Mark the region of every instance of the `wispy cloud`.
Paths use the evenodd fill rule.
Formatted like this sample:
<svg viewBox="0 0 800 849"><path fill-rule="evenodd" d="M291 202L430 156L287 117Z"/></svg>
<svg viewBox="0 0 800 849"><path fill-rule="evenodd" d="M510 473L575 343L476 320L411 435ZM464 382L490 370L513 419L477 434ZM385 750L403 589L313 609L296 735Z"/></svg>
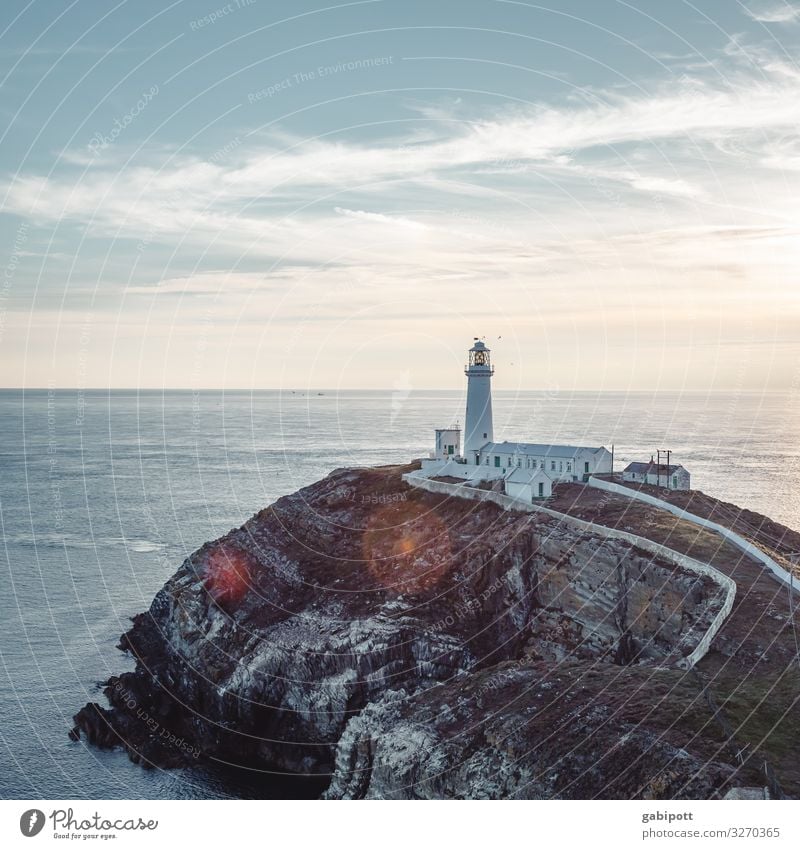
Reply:
<svg viewBox="0 0 800 849"><path fill-rule="evenodd" d="M212 310L216 327L268 327L286 345L301 337L297 327L356 324L384 334L408 320L432 333L463 311L495 323L511 321L522 331L564 341L569 333L593 334L601 315L604 328L622 328L632 311L649 339L664 323L664 311L685 316L682 333L696 320L699 338L740 323L767 324L780 305L780 322L790 323L798 313L796 271L800 264L800 203L786 175L800 170L800 75L782 52L738 38L716 52L707 72L624 89L594 90L579 98L480 112L470 104L411 104L395 135L307 138L275 128L246 135L223 157L188 156L164 145L133 151L124 140L95 156L80 147L67 153L52 171L28 171L0 182L5 209L46 227L82 238L102 238L126 275L102 274L105 291L115 288L125 307L122 320L133 327L139 314L168 334L174 325L194 327Z"/></svg>
<svg viewBox="0 0 800 849"><path fill-rule="evenodd" d="M333 210L338 214L364 221L393 226L418 230L429 229L422 222L416 221L400 216L393 216L360 210L353 210L336 206Z"/></svg>
<svg viewBox="0 0 800 849"><path fill-rule="evenodd" d="M147 294L172 295L209 295L220 296L234 293L243 294L266 291L271 281L267 275L242 272L203 272L186 276L163 278L149 284L134 284L126 286L125 295Z"/></svg>
<svg viewBox="0 0 800 849"><path fill-rule="evenodd" d="M290 139L280 147L273 145L242 146L233 162L217 163L176 156L160 163L115 170L102 159L85 165L85 171L48 177L23 175L5 184L7 209L47 219L92 221L92 227L134 230L153 227L165 236L197 227L226 231L225 214L235 213L244 234L273 230L275 238L286 238L286 226L275 220L267 223L248 207L256 198L292 203L304 195L318 198L327 191L371 191L386 181L414 181L426 176L447 179L473 171L520 173L524 169L568 171L591 180L623 181L636 190L696 199L704 192L682 173L679 159L657 153L664 142L677 139L698 147L729 137L760 133L768 144L770 134L783 134L800 124L800 80L776 72L766 84L668 86L650 96L624 97L615 93L594 106L578 108L550 107L527 111L516 110L478 121L440 140L408 144L405 139L368 146L359 143ZM651 145L653 154L648 161L628 162L623 145ZM600 166L580 157L605 151L610 163ZM72 163L86 163L80 155L70 156Z"/></svg>
<svg viewBox="0 0 800 849"><path fill-rule="evenodd" d="M746 14L754 20L763 23L793 23L800 20L800 6L795 5L788 2L775 2L770 4L751 5L745 8Z"/></svg>

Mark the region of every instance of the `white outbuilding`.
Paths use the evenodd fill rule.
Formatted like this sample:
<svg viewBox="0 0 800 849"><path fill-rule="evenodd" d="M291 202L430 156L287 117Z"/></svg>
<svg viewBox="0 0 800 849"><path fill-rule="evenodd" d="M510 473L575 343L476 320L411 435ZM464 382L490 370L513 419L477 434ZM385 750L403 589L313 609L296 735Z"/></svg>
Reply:
<svg viewBox="0 0 800 849"><path fill-rule="evenodd" d="M537 499L549 498L552 494L553 481L542 468L531 469L516 467L504 478L504 489L506 495L529 503Z"/></svg>
<svg viewBox="0 0 800 849"><path fill-rule="evenodd" d="M459 427L451 427L449 428L437 428L435 431L435 451L433 457L439 460L450 460L460 456L460 450L461 432Z"/></svg>

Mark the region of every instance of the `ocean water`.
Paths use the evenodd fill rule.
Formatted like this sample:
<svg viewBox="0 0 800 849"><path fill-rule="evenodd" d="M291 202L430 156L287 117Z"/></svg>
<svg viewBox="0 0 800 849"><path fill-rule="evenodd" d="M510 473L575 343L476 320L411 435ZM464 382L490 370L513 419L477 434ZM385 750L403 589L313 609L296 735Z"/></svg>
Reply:
<svg viewBox="0 0 800 849"><path fill-rule="evenodd" d="M426 455L432 446L432 428L463 420L464 394L457 392L260 392L0 391L0 606L0 737L2 798L144 798L279 797L303 794L284 778L211 767L177 771L143 770L118 752L102 752L67 738L73 715L87 700L102 700L98 683L130 666L114 645L134 614L147 608L154 594L191 551L240 524L265 505L340 466L386 464ZM667 447L693 474L693 486L800 529L800 401L796 393L532 393L494 393L495 439L615 445L617 466Z"/></svg>

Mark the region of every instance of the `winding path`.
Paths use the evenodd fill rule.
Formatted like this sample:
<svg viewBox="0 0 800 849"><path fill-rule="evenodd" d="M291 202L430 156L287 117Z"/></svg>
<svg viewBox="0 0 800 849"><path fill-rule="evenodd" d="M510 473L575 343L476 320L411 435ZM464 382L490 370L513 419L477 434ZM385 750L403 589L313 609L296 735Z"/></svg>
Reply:
<svg viewBox="0 0 800 849"><path fill-rule="evenodd" d="M448 495L469 500L492 502L506 510L531 513L541 513L553 517L582 531L592 533L607 539L623 540L639 548L669 561L677 566L693 573L710 577L724 592L723 604L706 632L693 651L679 662L678 666L690 670L708 653L711 643L732 610L736 594L736 582L711 565L700 561L641 536L593 522L583 520L565 513L534 503L529 504L501 493L458 484L432 480L420 470L407 473L402 476L404 481L410 485L434 493Z"/></svg>
<svg viewBox="0 0 800 849"><path fill-rule="evenodd" d="M588 481L589 486L639 501L661 509L677 517L714 532L743 552L766 567L775 578L792 589L797 589L792 574L781 566L772 558L751 542L729 528L685 510L673 504L635 489L591 476Z"/></svg>

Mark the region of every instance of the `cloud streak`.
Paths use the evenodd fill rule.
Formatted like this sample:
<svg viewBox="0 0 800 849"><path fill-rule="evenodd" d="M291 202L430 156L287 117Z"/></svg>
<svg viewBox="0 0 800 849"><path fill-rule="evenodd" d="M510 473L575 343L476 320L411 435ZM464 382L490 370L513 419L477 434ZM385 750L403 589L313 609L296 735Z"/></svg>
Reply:
<svg viewBox="0 0 800 849"><path fill-rule="evenodd" d="M69 296L41 294L49 310L82 307L95 289L117 292L126 328L135 315L150 328L193 327L212 309L217 327L269 327L284 344L294 344L305 326L369 325L383 333L403 322L430 329L463 313L497 325L510 321L532 338L585 341L591 334L618 333L627 321L650 340L666 324L665 311L704 338L738 338L769 324L779 307L784 324L798 316L795 276L800 263L800 206L792 179L800 169L800 73L781 52L734 38L690 76L684 70L694 54L677 54L673 78L520 107L479 110L466 101L453 105L407 103L407 118L369 137L352 132L309 138L280 129L240 135L223 157L199 158L162 145L135 151L122 141L93 156L82 148L70 150L50 173L29 171L3 180L4 208L76 248L74 266L79 268L88 241L101 238L125 275L99 270L96 280L69 281ZM71 275L72 257L61 249L63 276Z"/></svg>
<svg viewBox="0 0 800 849"><path fill-rule="evenodd" d="M745 8L746 14L754 20L763 23L793 23L800 20L800 7L786 2Z"/></svg>

